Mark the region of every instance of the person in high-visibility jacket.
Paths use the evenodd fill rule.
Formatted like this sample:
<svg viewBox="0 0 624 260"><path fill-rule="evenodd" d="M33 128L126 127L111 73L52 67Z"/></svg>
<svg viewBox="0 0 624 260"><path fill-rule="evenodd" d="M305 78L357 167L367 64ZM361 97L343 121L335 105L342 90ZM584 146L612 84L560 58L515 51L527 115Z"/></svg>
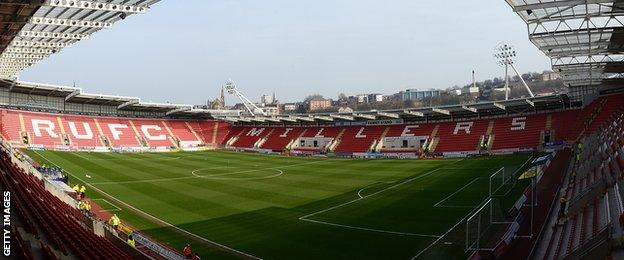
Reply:
<svg viewBox="0 0 624 260"><path fill-rule="evenodd" d="M84 204L84 211L86 212L90 212L91 210L91 206L89 202L87 201L85 201Z"/></svg>
<svg viewBox="0 0 624 260"><path fill-rule="evenodd" d="M134 248L136 244L136 243L133 237L133 234L132 233L128 235L127 244Z"/></svg>
<svg viewBox="0 0 624 260"><path fill-rule="evenodd" d="M79 192L82 194L84 194L85 190L86 192L86 188L83 184L80 188Z"/></svg>
<svg viewBox="0 0 624 260"><path fill-rule="evenodd" d="M79 185L77 184L76 184L71 188L77 193L79 193L80 189Z"/></svg>
<svg viewBox="0 0 624 260"><path fill-rule="evenodd" d="M109 219L109 223L112 227L116 229L119 225L120 224L120 220L118 216L115 214Z"/></svg>
<svg viewBox="0 0 624 260"><path fill-rule="evenodd" d="M78 209L82 211L84 211L85 207L85 205L83 201L79 201L78 204Z"/></svg>

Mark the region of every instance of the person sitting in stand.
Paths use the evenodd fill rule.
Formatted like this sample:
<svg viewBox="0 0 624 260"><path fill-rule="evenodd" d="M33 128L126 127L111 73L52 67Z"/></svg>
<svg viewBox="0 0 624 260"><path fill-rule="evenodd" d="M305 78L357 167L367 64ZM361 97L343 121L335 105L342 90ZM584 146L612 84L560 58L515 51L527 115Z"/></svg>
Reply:
<svg viewBox="0 0 624 260"><path fill-rule="evenodd" d="M184 256L189 259L191 259L192 255L192 249L190 245L191 244L188 244L184 247L183 252Z"/></svg>

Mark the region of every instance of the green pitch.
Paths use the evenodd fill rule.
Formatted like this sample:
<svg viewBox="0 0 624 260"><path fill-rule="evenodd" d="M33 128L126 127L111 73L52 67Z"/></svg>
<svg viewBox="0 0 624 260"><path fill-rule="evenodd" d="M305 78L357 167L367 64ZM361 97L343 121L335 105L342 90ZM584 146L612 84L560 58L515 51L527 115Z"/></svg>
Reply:
<svg viewBox="0 0 624 260"><path fill-rule="evenodd" d="M28 155L41 163L62 166L70 175L70 183L87 183L87 196L95 199L104 209L113 211L124 221L152 237L180 250L188 242L204 259L217 258L231 258L231 254L215 248L216 243L256 257L268 259L335 259L339 258L360 259L398 259L442 257L465 257L462 220L488 196L488 176L503 166L515 169L524 164L529 156L502 156L468 159L422 160L362 160L286 157L218 151L196 152L119 154L115 153L79 153L27 151Z"/></svg>

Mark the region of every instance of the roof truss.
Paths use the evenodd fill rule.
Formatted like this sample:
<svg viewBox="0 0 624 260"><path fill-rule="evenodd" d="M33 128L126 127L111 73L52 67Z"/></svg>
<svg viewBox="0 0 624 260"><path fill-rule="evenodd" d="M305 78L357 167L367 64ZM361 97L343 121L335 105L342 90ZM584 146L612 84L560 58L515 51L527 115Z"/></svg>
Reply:
<svg viewBox="0 0 624 260"><path fill-rule="evenodd" d="M1 41L0 50L2 50L0 61L0 78L13 79L24 69L33 65L55 53L80 41L88 39L90 35L102 29L109 28L118 21L124 19L129 15L146 13L150 6L161 0L110 0L106 2L91 0L38 0L36 1L19 1L20 6L26 6L33 9L27 15L17 16L0 15L1 24L9 22L20 28L2 36L9 41ZM41 56L23 57L11 56L6 54L38 54ZM10 5L10 3L0 3L0 8Z"/></svg>
<svg viewBox="0 0 624 260"><path fill-rule="evenodd" d="M542 51L551 58L553 69L561 74L566 84L570 86L582 84L593 85L601 85L603 80L613 76L612 74L624 73L624 59L615 56L624 52L624 5L615 0L505 0L516 13L526 22L530 40Z"/></svg>

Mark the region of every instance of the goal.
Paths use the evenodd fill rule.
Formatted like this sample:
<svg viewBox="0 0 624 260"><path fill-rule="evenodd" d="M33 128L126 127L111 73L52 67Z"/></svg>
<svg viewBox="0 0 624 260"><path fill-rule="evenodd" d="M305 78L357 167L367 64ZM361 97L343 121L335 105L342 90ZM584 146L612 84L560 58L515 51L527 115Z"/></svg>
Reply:
<svg viewBox="0 0 624 260"><path fill-rule="evenodd" d="M466 221L466 250L473 250L477 251L481 250L488 251L493 251L503 235L505 235L500 232L514 223L507 220L505 212L501 208L499 199L489 198L468 217Z"/></svg>
<svg viewBox="0 0 624 260"><path fill-rule="evenodd" d="M515 172L505 167L501 167L501 168L492 174L489 178L489 197L498 197L505 196L511 189L514 185L516 180L515 176Z"/></svg>

